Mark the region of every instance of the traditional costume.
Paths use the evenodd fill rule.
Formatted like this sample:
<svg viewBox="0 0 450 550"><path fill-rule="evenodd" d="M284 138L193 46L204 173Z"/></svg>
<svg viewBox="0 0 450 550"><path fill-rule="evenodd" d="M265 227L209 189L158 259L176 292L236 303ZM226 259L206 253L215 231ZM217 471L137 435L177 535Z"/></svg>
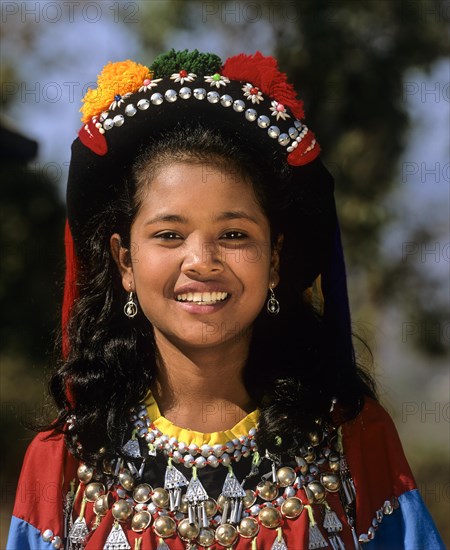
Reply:
<svg viewBox="0 0 450 550"><path fill-rule="evenodd" d="M356 549L440 549L444 547L418 492L391 418L377 402L367 397L360 413L350 421L339 421L340 403L332 402L332 423L317 423L317 430L308 434L309 441L288 458L258 450L255 440L260 410L256 410L225 432L205 434L177 427L162 416L152 395L130 411L129 428L121 453L97 467L77 461L67 450L62 432L41 432L29 446L21 473L7 550L67 548L73 550L174 550L201 548L247 550ZM150 68L129 61L107 65L99 77L98 89L89 91L84 100L82 129L73 145L68 191L67 266L64 311L65 325L76 293L77 266L94 213L120 197L122 179L147 136L194 119L207 126L234 132L243 145L256 146L259 151L292 166L295 193L321 205L312 218L293 214L293 224L307 223L318 236L334 233L332 248L301 244L311 264L305 264L303 288L307 289L320 274L324 303L324 318L343 345L351 349L351 335L342 251L334 205L332 178L317 158L320 150L313 133L304 125L303 105L272 57L238 55L223 62L212 54L173 51L156 59ZM272 297L267 307L276 314L278 301ZM68 419L67 430L76 430L76 417ZM133 300L126 305L126 314L133 318ZM287 244L295 253L297 245L294 237Z"/></svg>

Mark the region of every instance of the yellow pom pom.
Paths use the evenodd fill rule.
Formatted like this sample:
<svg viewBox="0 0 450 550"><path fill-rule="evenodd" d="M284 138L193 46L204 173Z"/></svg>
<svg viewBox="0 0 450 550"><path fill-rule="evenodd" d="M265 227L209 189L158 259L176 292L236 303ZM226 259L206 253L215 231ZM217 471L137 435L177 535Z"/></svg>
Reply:
<svg viewBox="0 0 450 550"><path fill-rule="evenodd" d="M134 93L141 87L145 79L151 79L153 75L151 71L147 67L129 60L119 62L109 63L104 67L97 80L97 88L93 89L89 89L83 99L83 105L80 111L83 115L82 122L88 122L93 116L98 115L103 111L107 110L114 100L116 95L122 96L128 93Z"/></svg>

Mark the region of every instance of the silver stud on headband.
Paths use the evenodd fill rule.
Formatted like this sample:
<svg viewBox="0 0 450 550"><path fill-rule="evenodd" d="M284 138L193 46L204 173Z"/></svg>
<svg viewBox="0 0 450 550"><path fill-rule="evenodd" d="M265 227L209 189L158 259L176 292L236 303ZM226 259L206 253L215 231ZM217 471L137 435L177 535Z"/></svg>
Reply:
<svg viewBox="0 0 450 550"><path fill-rule="evenodd" d="M266 128L268 127L270 123L270 119L265 115L260 115L257 120L257 123L260 128Z"/></svg>
<svg viewBox="0 0 450 550"><path fill-rule="evenodd" d="M244 111L245 107L245 102L239 99L237 100L235 100L233 104L233 108L236 112L240 112Z"/></svg>
<svg viewBox="0 0 450 550"><path fill-rule="evenodd" d="M217 92L213 91L211 91L207 93L207 100L211 103L215 103L219 102L220 98L220 96Z"/></svg>
<svg viewBox="0 0 450 550"><path fill-rule="evenodd" d="M157 92L152 94L150 99L152 104L155 105L159 105L163 103L163 97L161 93L160 93Z"/></svg>
<svg viewBox="0 0 450 550"><path fill-rule="evenodd" d="M128 104L125 108L125 114L130 117L135 115L137 111L136 107L132 104Z"/></svg>
<svg viewBox="0 0 450 550"><path fill-rule="evenodd" d="M250 108L245 111L245 119L252 122L256 120L257 116L257 112L253 109Z"/></svg>
<svg viewBox="0 0 450 550"><path fill-rule="evenodd" d="M206 95L206 90L203 88L195 88L193 93L195 98L199 100L201 100L205 99Z"/></svg>
<svg viewBox="0 0 450 550"><path fill-rule="evenodd" d="M276 126L270 126L268 129L268 136L274 139L279 137L278 136L280 135L280 129Z"/></svg>
<svg viewBox="0 0 450 550"><path fill-rule="evenodd" d="M113 119L109 118L107 118L103 123L103 127L105 130L109 130L113 128L114 126L114 124Z"/></svg>
<svg viewBox="0 0 450 550"><path fill-rule="evenodd" d="M114 125L118 127L122 126L124 122L124 116L122 115L116 115L113 120Z"/></svg>
<svg viewBox="0 0 450 550"><path fill-rule="evenodd" d="M148 109L150 105L150 101L147 99L142 99L138 101L137 105L138 109L143 110L144 110Z"/></svg>
<svg viewBox="0 0 450 550"><path fill-rule="evenodd" d="M176 101L178 96L176 91L172 89L167 89L164 95L166 101L172 103Z"/></svg>
<svg viewBox="0 0 450 550"><path fill-rule="evenodd" d="M182 87L179 92L179 96L183 99L189 99L191 96L192 92L190 88L188 87Z"/></svg>
<svg viewBox="0 0 450 550"><path fill-rule="evenodd" d="M221 96L220 101L222 106L225 107L229 107L233 104L233 100L231 96L227 94L225 94Z"/></svg>

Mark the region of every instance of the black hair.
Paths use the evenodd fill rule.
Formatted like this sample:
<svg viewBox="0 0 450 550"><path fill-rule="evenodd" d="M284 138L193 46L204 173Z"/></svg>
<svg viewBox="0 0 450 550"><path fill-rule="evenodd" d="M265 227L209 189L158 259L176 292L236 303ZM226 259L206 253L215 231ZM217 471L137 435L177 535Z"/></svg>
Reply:
<svg viewBox="0 0 450 550"><path fill-rule="evenodd" d="M130 230L139 207L143 175L147 181L166 163L174 160L195 163L212 163L221 168L233 166L233 170L252 184L257 198L270 223L273 246L279 234L285 236L281 258L280 282L277 295L282 305L280 314L274 319L263 310L255 320L249 357L244 373L246 388L253 401L261 410L257 441L259 448L280 453L292 453L308 440L308 434L316 429L317 423L332 421L329 411L332 398L338 398L342 419L348 419L359 413L365 395L375 397L374 384L370 376L357 366L353 354L345 351L320 315L304 297L304 291L320 271L329 252L335 227L334 202L329 187L313 186L307 180L301 190L291 182L291 169L276 156L264 158L247 143L240 142L238 136L224 131L218 132L197 124L190 127L180 126L165 132L141 148L131 166L126 167L121 196L105 202L104 208L83 228L84 236L77 252L79 260L78 282L79 294L72 309L68 329L70 352L51 378L50 390L59 412L51 427L65 431L68 448L77 457L91 463L120 452L126 433L130 408L144 400L156 369L156 350L151 324L141 312L132 320L126 318L122 310L126 299L118 270L110 251L110 236L119 232L125 247L130 247Z"/></svg>

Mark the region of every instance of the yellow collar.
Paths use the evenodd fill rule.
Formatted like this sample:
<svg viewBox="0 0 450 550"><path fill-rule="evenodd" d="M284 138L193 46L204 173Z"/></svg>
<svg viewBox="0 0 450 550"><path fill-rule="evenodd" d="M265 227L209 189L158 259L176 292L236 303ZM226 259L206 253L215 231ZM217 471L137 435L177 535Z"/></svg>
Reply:
<svg viewBox="0 0 450 550"><path fill-rule="evenodd" d="M229 430L209 433L203 433L179 427L161 415L159 407L150 391L144 403L147 408L147 412L149 417L155 426L165 435L172 437L189 445L193 443L199 446L206 444L211 445L222 444L244 435L247 435L250 429L256 427L259 419L259 408L250 413Z"/></svg>

